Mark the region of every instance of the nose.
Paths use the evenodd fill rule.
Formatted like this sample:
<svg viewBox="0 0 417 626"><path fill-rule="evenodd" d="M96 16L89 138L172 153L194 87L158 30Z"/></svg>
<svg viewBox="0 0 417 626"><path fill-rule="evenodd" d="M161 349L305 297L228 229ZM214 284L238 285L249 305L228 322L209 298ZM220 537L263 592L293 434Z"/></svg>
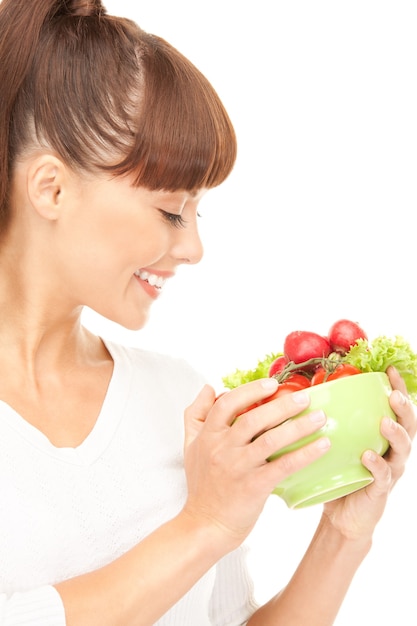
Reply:
<svg viewBox="0 0 417 626"><path fill-rule="evenodd" d="M179 263L196 264L201 261L204 251L201 239L196 224L188 224L185 228L177 230L175 239L171 253Z"/></svg>

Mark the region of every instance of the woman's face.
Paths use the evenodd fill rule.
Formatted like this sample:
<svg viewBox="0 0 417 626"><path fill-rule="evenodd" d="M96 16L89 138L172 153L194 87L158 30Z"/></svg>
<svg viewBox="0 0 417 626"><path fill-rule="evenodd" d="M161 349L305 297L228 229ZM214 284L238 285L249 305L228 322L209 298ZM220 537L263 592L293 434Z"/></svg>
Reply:
<svg viewBox="0 0 417 626"><path fill-rule="evenodd" d="M200 262L203 252L197 226L197 206L205 190L192 194L185 191L165 192L133 187L127 178L99 178L74 184L68 208L60 224L60 250L71 250L71 259L59 254L60 271L64 290L75 306L85 305L102 315L130 329L140 329L146 322L151 304L157 299L166 280L172 278L180 264Z"/></svg>

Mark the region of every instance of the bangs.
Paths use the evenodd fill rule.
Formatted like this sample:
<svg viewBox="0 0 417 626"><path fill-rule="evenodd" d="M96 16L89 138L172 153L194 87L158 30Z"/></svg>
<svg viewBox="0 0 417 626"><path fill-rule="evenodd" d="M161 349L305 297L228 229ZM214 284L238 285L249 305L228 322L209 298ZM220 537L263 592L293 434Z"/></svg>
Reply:
<svg viewBox="0 0 417 626"><path fill-rule="evenodd" d="M230 173L235 163L237 150L235 133L229 117L214 88L195 66L174 48L158 37L142 33L143 39L139 54L139 62L143 70L143 87L132 148L124 159L109 168L116 175L132 175L136 186L144 186L152 190L191 190L216 187L224 181Z"/></svg>
<svg viewBox="0 0 417 626"><path fill-rule="evenodd" d="M52 23L44 26L25 79L15 98L10 125L10 151L12 161L29 148L40 146L53 149L76 170L91 172L102 171L114 176L129 175L135 185L154 190L191 190L215 188L226 179L234 166L237 150L235 132L225 109L212 85L190 61L163 39L145 32L130 20L108 17L75 18L66 14L57 16Z"/></svg>

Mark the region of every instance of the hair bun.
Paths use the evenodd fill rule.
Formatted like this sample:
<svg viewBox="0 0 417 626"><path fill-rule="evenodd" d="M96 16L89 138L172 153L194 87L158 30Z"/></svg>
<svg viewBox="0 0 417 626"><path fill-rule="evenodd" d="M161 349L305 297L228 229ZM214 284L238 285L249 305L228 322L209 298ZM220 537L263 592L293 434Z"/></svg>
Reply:
<svg viewBox="0 0 417 626"><path fill-rule="evenodd" d="M70 14L74 16L81 16L85 17L94 16L99 16L105 14L105 9L102 4L101 0L66 0L67 9Z"/></svg>

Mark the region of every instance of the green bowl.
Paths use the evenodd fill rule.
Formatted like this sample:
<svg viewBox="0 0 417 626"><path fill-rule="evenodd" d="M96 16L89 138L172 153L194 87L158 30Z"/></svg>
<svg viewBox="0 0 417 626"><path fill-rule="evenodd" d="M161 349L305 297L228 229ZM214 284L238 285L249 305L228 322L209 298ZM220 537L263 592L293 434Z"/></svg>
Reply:
<svg viewBox="0 0 417 626"><path fill-rule="evenodd" d="M312 410L323 409L327 417L326 425L312 435L304 438L272 455L268 460L272 460L324 435L329 437L332 444L330 450L310 465L298 471L278 484L272 492L282 498L290 509L296 509L326 502L346 495L364 487L373 481L372 475L363 465L360 459L365 449L372 449L379 454L384 454L389 446L387 440L380 434L380 424L383 417L388 416L397 420L389 404L389 396L392 390L388 377L385 373L374 372L353 375L324 383L308 388L311 399L310 407L290 420L296 419Z"/></svg>

